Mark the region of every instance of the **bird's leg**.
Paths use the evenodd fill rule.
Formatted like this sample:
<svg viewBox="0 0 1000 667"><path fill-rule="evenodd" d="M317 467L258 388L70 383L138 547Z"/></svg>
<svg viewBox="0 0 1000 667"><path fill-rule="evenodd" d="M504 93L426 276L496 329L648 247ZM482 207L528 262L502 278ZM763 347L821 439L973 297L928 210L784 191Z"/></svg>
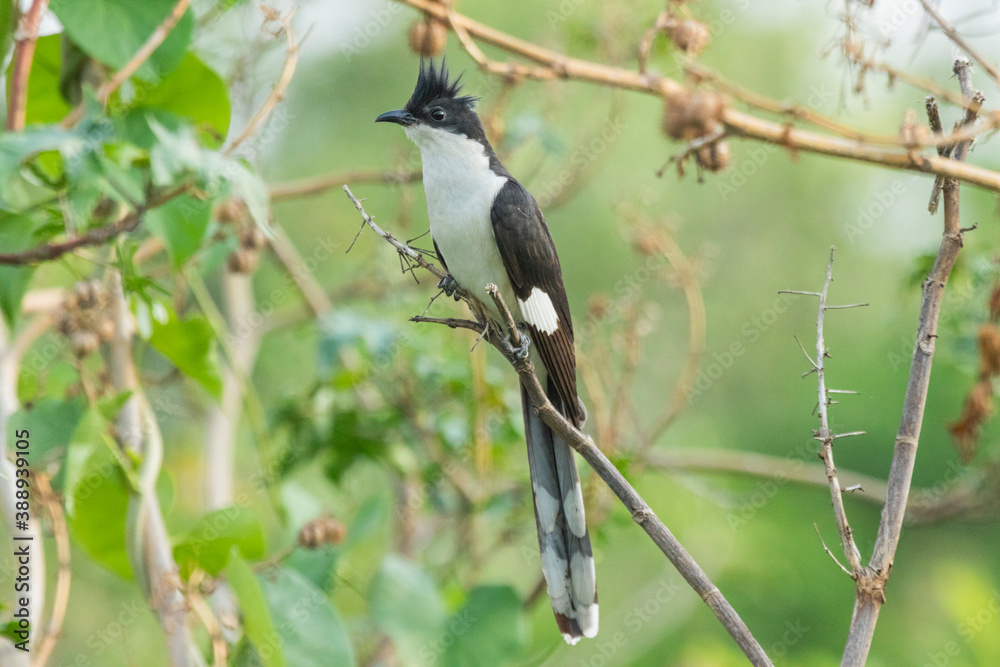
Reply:
<svg viewBox="0 0 1000 667"><path fill-rule="evenodd" d="M527 358L531 341L527 333L527 326L523 323L519 323L518 328L520 331L521 342L519 346L512 344L508 336L500 336L500 344L504 355L510 360L515 361L519 361Z"/></svg>
<svg viewBox="0 0 1000 667"><path fill-rule="evenodd" d="M457 293L460 286L450 273L444 276L439 282L437 286L438 288L443 290L447 296L453 297L456 301L461 300Z"/></svg>

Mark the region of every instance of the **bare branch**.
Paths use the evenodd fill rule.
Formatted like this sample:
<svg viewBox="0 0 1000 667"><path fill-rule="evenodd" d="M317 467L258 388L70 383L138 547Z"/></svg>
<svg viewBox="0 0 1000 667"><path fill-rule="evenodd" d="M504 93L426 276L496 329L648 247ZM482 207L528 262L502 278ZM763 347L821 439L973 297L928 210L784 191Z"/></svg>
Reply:
<svg viewBox="0 0 1000 667"><path fill-rule="evenodd" d="M331 189L342 187L344 183L375 182L390 184L407 184L420 181L422 177L421 171L400 172L371 170L363 171L349 172L278 183L271 185L269 189L272 202L321 194Z"/></svg>
<svg viewBox="0 0 1000 667"><path fill-rule="evenodd" d="M952 25L947 22L934 5L927 0L920 0L920 2L926 12L938 25L947 37L953 41L956 45L967 53L971 57L1000 85L1000 72L975 49L970 45Z"/></svg>
<svg viewBox="0 0 1000 667"><path fill-rule="evenodd" d="M14 51L12 58L6 129L14 131L23 130L25 126L28 82L40 25L49 0L33 0L27 12L23 14L17 28Z"/></svg>

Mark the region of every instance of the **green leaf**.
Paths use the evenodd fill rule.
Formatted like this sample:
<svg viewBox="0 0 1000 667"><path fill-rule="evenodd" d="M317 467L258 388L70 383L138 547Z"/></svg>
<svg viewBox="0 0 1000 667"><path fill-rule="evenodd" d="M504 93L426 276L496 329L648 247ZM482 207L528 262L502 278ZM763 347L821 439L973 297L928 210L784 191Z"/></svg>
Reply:
<svg viewBox="0 0 1000 667"><path fill-rule="evenodd" d="M387 555L369 586L368 599L373 620L400 648L402 655L412 655L430 638L438 635L442 628L445 617L444 607L438 590L434 582L416 565L395 555Z"/></svg>
<svg viewBox="0 0 1000 667"><path fill-rule="evenodd" d="M0 266L0 310L8 326L13 329L20 313L21 302L34 274L35 268L28 266ZM18 252L32 247L34 243L34 221L29 216L11 214L0 210L0 247L6 252Z"/></svg>
<svg viewBox="0 0 1000 667"><path fill-rule="evenodd" d="M156 234L162 238L175 267L180 267L198 251L205 237L211 218L211 201L204 199L200 199L187 195L181 195L161 206L147 212L145 218L147 226Z"/></svg>
<svg viewBox="0 0 1000 667"><path fill-rule="evenodd" d="M184 540L174 547L174 556L184 578L189 578L195 567L199 567L215 577L226 567L234 548L246 559L261 559L265 552L264 531L257 517L248 509L234 505L206 514L195 526Z"/></svg>
<svg viewBox="0 0 1000 667"><path fill-rule="evenodd" d="M126 549L126 519L131 491L131 487L110 447L113 443L96 443L93 452L87 459L72 487L73 508L68 523L77 544L83 547L94 560L120 576L131 580L132 572ZM77 430L93 427L90 420L96 411L90 411Z"/></svg>
<svg viewBox="0 0 1000 667"><path fill-rule="evenodd" d="M152 334L149 340L152 346L172 362L183 373L198 382L213 396L217 398L221 397L222 383L214 341L214 330L205 318L193 318L185 321L173 319L164 324L154 320Z"/></svg>
<svg viewBox="0 0 1000 667"><path fill-rule="evenodd" d="M176 6L176 0L143 0L139 3L132 0L53 0L49 6L59 19L66 32L81 49L96 59L115 69L119 69L128 63L153 32ZM179 65L190 43L194 25L193 14L188 10L164 41L138 69L135 76L145 81L152 81L163 77Z"/></svg>
<svg viewBox="0 0 1000 667"><path fill-rule="evenodd" d="M261 663L266 667L282 667L286 664L282 652L282 639L275 628L271 613L258 579L246 561L234 554L230 558L225 570L228 581L236 595L243 613L245 635L255 646Z"/></svg>
<svg viewBox="0 0 1000 667"><path fill-rule="evenodd" d="M0 5L0 53L7 53L11 42L13 31L12 19L13 11L13 3L3 1Z"/></svg>
<svg viewBox="0 0 1000 667"><path fill-rule="evenodd" d="M58 122L70 112L71 108L60 92L61 50L61 36L57 34L39 38L36 43L35 52L32 60L28 86L29 94L26 101L26 125ZM11 83L10 68L8 66L7 91L9 97ZM0 8L9 9L9 3L0 3Z"/></svg>
<svg viewBox="0 0 1000 667"><path fill-rule="evenodd" d="M440 665L461 665L471 667L488 667L512 662L527 647L527 634L522 601L516 590L509 586L478 586L470 592L464 605L449 618L439 642L429 645L431 652L442 658ZM445 647L442 655L437 647Z"/></svg>
<svg viewBox="0 0 1000 667"><path fill-rule="evenodd" d="M82 397L63 399L47 396L24 407L11 417L11 433L22 430L29 431L32 444L32 454L36 462L48 452L57 447L68 447L73 437L74 431L84 413L85 403ZM65 471L66 467L64 464L59 470Z"/></svg>
<svg viewBox="0 0 1000 667"><path fill-rule="evenodd" d="M298 573L285 567L260 577L260 582L273 619L281 638L282 653L288 664L298 667L323 667L330 665L349 667L355 664L352 648L345 626L336 609L323 593Z"/></svg>
<svg viewBox="0 0 1000 667"><path fill-rule="evenodd" d="M184 118L194 124L208 126L221 140L228 134L231 117L231 110L227 87L218 74L211 69L192 53L188 53L177 68L154 87L137 95L135 100L127 103L131 109L141 111L168 112Z"/></svg>

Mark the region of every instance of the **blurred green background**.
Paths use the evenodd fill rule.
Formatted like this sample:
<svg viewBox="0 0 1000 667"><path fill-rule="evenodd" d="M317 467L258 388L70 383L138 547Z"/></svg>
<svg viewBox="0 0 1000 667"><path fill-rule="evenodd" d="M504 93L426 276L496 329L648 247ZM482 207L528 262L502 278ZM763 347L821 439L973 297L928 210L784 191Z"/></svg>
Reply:
<svg viewBox="0 0 1000 667"><path fill-rule="evenodd" d="M681 148L660 130L661 100L571 81L524 82L509 89L479 71L449 33L448 64L504 132L497 148L506 166L541 201L560 256L578 335L578 353L599 381L582 384L615 395L631 348L639 352L613 443L600 442L735 607L776 664L827 665L839 662L853 606L853 583L824 553L813 524L834 553L842 555L826 486L645 465L644 458L689 449L764 453L794 467L816 464L815 380L794 338L814 350L816 303L809 297L778 298L778 289L819 290L831 247L837 246L831 301L871 305L828 314L828 385L858 391L830 409L835 430L868 433L836 442L838 468L885 479L898 426L924 277L940 240L942 220L926 213L932 178L731 139L732 163L720 173L656 173ZM293 553L285 562L327 590L346 627L359 664L738 665L746 660L711 614L608 492L593 484L589 505L600 592L601 630L598 638L569 648L560 640L545 595L519 613L539 573L515 376L504 360L465 332L409 323L435 292L432 278L402 275L392 249L366 230L347 254L361 220L338 186L320 195L276 201L273 213L335 305L323 322L310 316L279 263L267 258L253 279L258 305L283 294L252 374L277 451L288 451L267 493L250 483L262 467L245 424L239 439L237 487L266 528L269 555L293 543L301 523L324 510L344 522L349 539L334 549ZM419 65L405 35L417 13L390 2L302 2L294 21L304 40L301 61L284 102L248 156L270 185L323 174L418 169L419 153L396 128L372 123L376 115L406 103ZM685 6L713 32L702 61L744 87L779 100L807 104L852 126L894 136L907 109L923 110L924 92L869 73L863 94L853 93L856 72L839 57L846 11L872 43L893 40L875 56L952 88L950 43L935 31L922 38L918 3L878 2L874 11L849 4L707 0ZM996 512L974 517L958 515L903 529L869 665L1000 665L1000 541ZM948 431L977 375L976 334L996 279L996 195L963 187L963 226L980 225L970 234L947 292L913 487L947 494L955 479L997 467L997 429L987 423L976 459L962 466ZM480 22L575 57L635 68L637 43L663 6L660 2L461 1L456 9ZM79 554L68 620L52 665L148 665L162 635L133 586ZM198 391L186 386L150 387L151 402L176 408L159 412L168 445L164 486L170 531L181 536L202 515L203 411ZM282 66L280 48L257 49L256 9L243 2L195 35L199 53L233 83L234 128L240 126ZM642 453L636 429L647 433L666 411L688 355L688 311L680 278L661 257L644 254L635 241L640 228L671 237L691 260L706 307L707 332L699 385L674 423ZM422 185L388 185L361 180L348 183L380 225L405 240L427 231ZM871 553L881 505L848 494L847 513L864 559ZM652 50L650 69L681 77L669 44L660 38ZM975 42L995 58L997 12L985 14ZM969 161L1000 170L995 139L975 148ZM462 307L438 298L428 314L462 317ZM475 494L468 508L448 481L459 477ZM993 107L997 91L979 71L976 80ZM944 104L946 128L961 113Z"/></svg>

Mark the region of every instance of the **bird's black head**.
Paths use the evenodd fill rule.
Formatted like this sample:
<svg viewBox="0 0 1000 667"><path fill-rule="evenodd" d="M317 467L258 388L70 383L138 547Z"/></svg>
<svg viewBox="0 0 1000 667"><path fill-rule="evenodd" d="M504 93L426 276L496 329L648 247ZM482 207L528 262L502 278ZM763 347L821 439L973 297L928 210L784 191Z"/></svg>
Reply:
<svg viewBox="0 0 1000 667"><path fill-rule="evenodd" d="M464 134L470 138L481 140L486 140L481 124L474 110L476 98L471 96L459 96L461 75L453 81L449 81L449 74L444 60L437 69L432 61L427 65L422 59L415 89L405 108L384 113L377 118L375 122L393 122L405 127L420 125L457 134Z"/></svg>

